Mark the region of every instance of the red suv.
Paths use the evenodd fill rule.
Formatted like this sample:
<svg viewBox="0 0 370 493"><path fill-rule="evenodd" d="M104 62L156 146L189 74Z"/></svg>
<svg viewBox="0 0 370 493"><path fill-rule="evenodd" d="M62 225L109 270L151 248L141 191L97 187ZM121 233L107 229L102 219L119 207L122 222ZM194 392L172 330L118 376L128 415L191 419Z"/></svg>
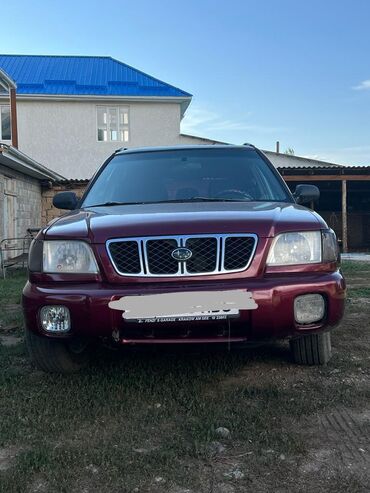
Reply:
<svg viewBox="0 0 370 493"><path fill-rule="evenodd" d="M265 155L253 146L214 146L120 149L107 160L94 177L80 201L73 192L61 192L54 197L54 206L71 211L53 221L41 231L31 247L29 258L29 279L23 291L23 305L26 323L26 341L32 358L42 370L54 372L76 371L85 363L90 344L99 340L116 345L185 343L226 344L264 341L270 339L289 338L294 361L303 364L325 364L331 356L330 331L342 318L345 299L345 282L339 269L339 254L335 235L319 215L301 205L319 199L319 189L310 185L298 185L293 196Z"/></svg>

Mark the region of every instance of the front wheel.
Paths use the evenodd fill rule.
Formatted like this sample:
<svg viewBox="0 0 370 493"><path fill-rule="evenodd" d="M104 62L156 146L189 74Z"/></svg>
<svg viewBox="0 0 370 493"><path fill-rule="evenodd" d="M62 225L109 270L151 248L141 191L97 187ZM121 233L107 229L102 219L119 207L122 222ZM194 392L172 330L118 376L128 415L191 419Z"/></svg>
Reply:
<svg viewBox="0 0 370 493"><path fill-rule="evenodd" d="M41 337L26 329L25 336L26 345L32 361L44 372L62 374L76 372L88 364L88 350L86 345L76 344L63 340L53 339L45 337Z"/></svg>
<svg viewBox="0 0 370 493"><path fill-rule="evenodd" d="M324 365L331 359L331 336L330 332L325 332L321 333L304 335L290 340L290 346L295 363L303 365Z"/></svg>

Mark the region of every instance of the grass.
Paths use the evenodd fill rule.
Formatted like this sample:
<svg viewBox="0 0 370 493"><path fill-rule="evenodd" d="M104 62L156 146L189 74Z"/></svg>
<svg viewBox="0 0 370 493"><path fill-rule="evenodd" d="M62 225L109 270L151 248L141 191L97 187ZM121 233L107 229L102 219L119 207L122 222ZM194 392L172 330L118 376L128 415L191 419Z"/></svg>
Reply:
<svg viewBox="0 0 370 493"><path fill-rule="evenodd" d="M345 274L350 274L358 272L370 272L370 262L356 261L343 261L342 264L342 270L343 270Z"/></svg>
<svg viewBox="0 0 370 493"><path fill-rule="evenodd" d="M26 274L24 270L19 269L14 271L8 270L6 281L0 280L0 328L6 328L10 327L12 328L21 327L23 322L22 312L20 306L22 290L26 281Z"/></svg>
<svg viewBox="0 0 370 493"><path fill-rule="evenodd" d="M7 271L7 277L5 281L1 280L0 283L0 306L3 306L7 304L20 303L22 291L26 281L26 273L23 269L18 269L14 271Z"/></svg>
<svg viewBox="0 0 370 493"><path fill-rule="evenodd" d="M201 482L196 475L188 476L189 465L196 463L207 464L211 459L209 443L218 439L215 430L220 426L227 426L231 432L230 452L236 446L238 452L252 452L260 468L262 459L276 465L276 457L282 453L288 456L305 453L306 446L298 428L291 424L333 405L351 403L354 397L354 392L351 384L336 386L324 400L317 378L328 373L327 369L312 371L312 376L299 369L300 378L294 383L287 374L287 367L291 373L296 369L285 362L285 351L274 356L268 349L257 354L232 354L214 353L204 355L190 354L137 353L115 358L110 363L107 357L82 374L70 377L58 377L29 372L24 363L22 347L15 347L2 356L0 385L3 390L0 411L2 418L0 426L1 445L16 444L23 449L17 460L17 476L11 469L6 477L6 491L12 491L39 474L47 476L49 486L59 487L59 491L69 491L78 480L89 482L90 468L98 468L93 484L109 491L116 491L123 483L131 488L143 486L158 476L180 481L193 488L201 488ZM236 383L224 384L228 377L233 377L246 368L250 370ZM366 406L370 393L356 394L357 406ZM254 381L253 371L260 371L261 382ZM275 451L272 457L265 457L264 452L270 449ZM271 373L271 363L278 368L276 375ZM13 372L6 371L13 364Z"/></svg>
<svg viewBox="0 0 370 493"><path fill-rule="evenodd" d="M370 287L361 287L357 288L350 288L349 293L350 297L353 298L359 298L357 297L366 298L370 298Z"/></svg>
<svg viewBox="0 0 370 493"><path fill-rule="evenodd" d="M297 473L300 466L304 464L313 446L327 447L326 438L318 433L316 416L339 407L358 410L366 409L370 398L369 386L360 385L363 375L368 378L370 372L368 335L370 307L365 307L361 323L349 320L333 333L334 357L327 367L305 368L291 364L287 345L283 343L256 349L227 351L218 349L207 350L191 348L131 350L112 352L101 348L89 368L77 375L67 376L54 376L41 373L30 366L23 343L10 347L0 345L0 492L48 491L55 492L123 492L138 491L147 493L180 492L180 487L196 492L217 493L219 484L233 488L225 491L274 491L277 483L284 484L287 491L366 491L360 478L338 468L336 477L315 474L308 478ZM0 302L3 307L17 302L25 275L17 274L6 281L0 281ZM343 265L351 284L351 276L357 277L362 273L351 265ZM215 431L220 426L227 427L231 433L230 438L220 438ZM241 480L225 477L235 467L244 472ZM221 454L214 454L213 441L221 442L227 449ZM4 455L5 467L1 466Z"/></svg>

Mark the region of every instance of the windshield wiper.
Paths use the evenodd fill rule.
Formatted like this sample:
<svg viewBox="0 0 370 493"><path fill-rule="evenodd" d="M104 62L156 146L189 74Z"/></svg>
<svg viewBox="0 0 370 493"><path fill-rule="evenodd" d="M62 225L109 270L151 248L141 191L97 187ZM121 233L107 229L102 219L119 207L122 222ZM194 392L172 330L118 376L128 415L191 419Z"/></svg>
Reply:
<svg viewBox="0 0 370 493"><path fill-rule="evenodd" d="M196 196L198 197L193 197L189 200L194 201L206 201L225 202L223 201L239 202L250 201L250 199L244 199L246 198L240 199L226 198L218 197L220 198L214 197L210 197Z"/></svg>
<svg viewBox="0 0 370 493"><path fill-rule="evenodd" d="M149 202L145 202L148 203L178 203L199 202L243 202L250 201L247 199L239 199L225 198L207 197L198 196L194 197L181 199L173 199L161 201Z"/></svg>
<svg viewBox="0 0 370 493"><path fill-rule="evenodd" d="M177 203L200 202L246 202L250 200L246 199L242 199L222 198L211 197L195 196L195 197L180 199L174 199L159 201L151 201L129 202L109 201L104 203L91 205L86 207L101 207L108 206L131 205L158 204L171 203Z"/></svg>
<svg viewBox="0 0 370 493"><path fill-rule="evenodd" d="M128 205L134 205L143 204L146 202L126 202L112 201L108 201L108 202L86 206L87 207L98 207L109 206Z"/></svg>

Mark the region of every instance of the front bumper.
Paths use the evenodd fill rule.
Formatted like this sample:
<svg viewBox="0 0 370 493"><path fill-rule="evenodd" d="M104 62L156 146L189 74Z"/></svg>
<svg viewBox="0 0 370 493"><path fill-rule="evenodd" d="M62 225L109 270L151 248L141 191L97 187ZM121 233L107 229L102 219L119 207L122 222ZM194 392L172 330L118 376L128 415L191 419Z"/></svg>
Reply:
<svg viewBox="0 0 370 493"><path fill-rule="evenodd" d="M258 279L223 281L181 283L171 284L155 284L135 286L114 286L102 283L84 283L79 284L55 283L38 285L27 282L23 292L23 307L27 329L36 333L50 337L69 337L78 336L92 338L113 338L122 343L196 342L253 341L291 337L304 333L321 331L336 325L342 319L345 300L345 282L340 271L330 273L306 273L268 276ZM226 321L145 324L145 331L142 325L124 321L121 313L108 307L110 301L119 297L173 292L175 288L176 292L195 291L213 291L243 289L250 291L259 308L252 310L241 310L239 318ZM298 325L294 318L294 297L308 293L320 293L326 299L326 315L321 322L309 325ZM71 330L63 335L55 335L44 332L41 326L39 316L40 309L46 305L63 305L69 308L71 316Z"/></svg>

